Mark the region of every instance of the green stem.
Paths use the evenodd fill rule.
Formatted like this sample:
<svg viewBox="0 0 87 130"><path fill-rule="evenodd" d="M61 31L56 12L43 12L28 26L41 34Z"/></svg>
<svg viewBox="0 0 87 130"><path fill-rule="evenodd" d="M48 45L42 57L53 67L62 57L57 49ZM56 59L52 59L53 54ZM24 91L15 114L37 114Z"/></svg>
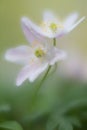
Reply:
<svg viewBox="0 0 87 130"><path fill-rule="evenodd" d="M53 45L56 46L56 38L53 38Z"/></svg>
<svg viewBox="0 0 87 130"><path fill-rule="evenodd" d="M42 80L41 81L39 86L40 86L42 85L46 78L51 68L51 66L49 66L48 69L45 74ZM39 88L41 87L37 87Z"/></svg>
<svg viewBox="0 0 87 130"><path fill-rule="evenodd" d="M35 89L35 93L32 94L34 94L32 100L30 110L30 113L34 107L36 99L38 92L46 78L51 68L51 66L49 66L45 74L37 88ZM27 121L29 117L27 116L25 116L22 121L25 121L26 123L26 119Z"/></svg>
<svg viewBox="0 0 87 130"><path fill-rule="evenodd" d="M53 38L53 46L56 46L56 38ZM56 71L57 66L57 63L55 63L55 69ZM54 71L54 72L55 72L55 71Z"/></svg>
<svg viewBox="0 0 87 130"><path fill-rule="evenodd" d="M46 72L39 85L37 89L37 91L38 91L40 87L41 87L47 76L51 68L51 66L49 66Z"/></svg>
<svg viewBox="0 0 87 130"><path fill-rule="evenodd" d="M46 72L39 85L36 90L32 100L32 107L34 103L38 92L40 88L45 80L51 68L51 66L49 66L47 71Z"/></svg>

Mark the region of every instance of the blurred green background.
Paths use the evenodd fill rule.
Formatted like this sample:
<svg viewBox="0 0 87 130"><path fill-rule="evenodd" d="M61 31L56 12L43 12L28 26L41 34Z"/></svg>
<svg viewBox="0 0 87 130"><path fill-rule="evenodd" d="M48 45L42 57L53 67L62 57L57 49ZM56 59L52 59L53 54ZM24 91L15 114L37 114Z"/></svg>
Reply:
<svg viewBox="0 0 87 130"><path fill-rule="evenodd" d="M20 123L23 129L30 130L53 130L57 129L62 130L72 130L72 124L79 124L73 129L83 130L87 130L87 87L87 83L80 80L84 78L82 76L78 81L76 77L72 78L64 76L61 73L58 68L55 74L49 74L51 75L43 85L36 99L36 103L32 107L32 96L35 90L35 86L37 86L39 82L42 77L40 78L32 84L27 81L20 87L18 89L15 84L17 74L20 70L20 66L5 61L4 56L5 53L8 48L15 47L19 45L23 44L27 45L27 42L23 34L20 24L20 20L22 16L27 16L40 25L42 18L42 14L45 9L49 9L53 11L59 15L61 19L65 19L70 13L77 11L80 17L87 16L87 0L0 0L0 122L9 121L16 121ZM66 36L58 40L58 47L64 50L69 54L70 59L75 53L79 52L81 56L84 60L85 65L87 62L87 20L83 21L78 27ZM59 66L63 66L67 61L62 61L64 62L59 63ZM21 130L21 128L17 128L13 129L14 125L13 124L11 130ZM67 120L65 120L67 113L69 114ZM70 123L71 116L73 121L71 121L75 123ZM81 119L81 123L79 123L78 119ZM10 126L7 122L5 130L7 128L7 124ZM78 127L82 122L82 126ZM83 71L84 66L81 70ZM86 64L85 67L86 70ZM62 117L61 115L62 112ZM2 130L2 126L1 129Z"/></svg>

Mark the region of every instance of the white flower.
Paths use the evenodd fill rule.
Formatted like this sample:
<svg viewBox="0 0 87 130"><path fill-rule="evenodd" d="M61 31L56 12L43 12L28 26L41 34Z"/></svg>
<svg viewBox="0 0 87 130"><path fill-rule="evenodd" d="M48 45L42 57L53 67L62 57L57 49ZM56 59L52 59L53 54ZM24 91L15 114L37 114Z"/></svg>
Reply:
<svg viewBox="0 0 87 130"><path fill-rule="evenodd" d="M41 25L39 26L38 26L31 21L31 20L26 17L23 17L21 21L22 23L22 28L26 28L26 31L24 30L25 35L30 43L32 40L32 34L41 41L45 39L45 37L50 38L57 38L66 34L73 30L73 29L85 19L85 16L81 18L81 19L76 22L77 18L78 18L78 14L76 13L74 13L68 16L64 22L59 21L59 20L52 12L48 11L46 11L45 13L44 11L43 17L43 21ZM29 36L30 34L31 38ZM28 30L28 34L27 32Z"/></svg>
<svg viewBox="0 0 87 130"><path fill-rule="evenodd" d="M6 53L5 58L9 61L18 63L23 65L24 66L20 73L19 74L17 78L16 85L18 86L22 84L26 79L29 79L30 82L33 82L46 68L50 65L52 65L59 60L63 60L64 59L66 55L65 52L62 51L50 45L49 47L47 44L41 44L36 41L34 42L29 46L20 46L16 48L9 49Z"/></svg>

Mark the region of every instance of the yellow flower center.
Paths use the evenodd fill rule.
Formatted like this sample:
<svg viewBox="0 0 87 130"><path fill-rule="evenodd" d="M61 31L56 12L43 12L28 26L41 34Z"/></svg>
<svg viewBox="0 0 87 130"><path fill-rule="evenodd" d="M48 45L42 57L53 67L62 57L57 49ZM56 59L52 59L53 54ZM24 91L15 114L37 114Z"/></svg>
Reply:
<svg viewBox="0 0 87 130"><path fill-rule="evenodd" d="M35 52L35 56L39 58L42 58L40 57L44 56L45 53L44 52L41 48L37 49Z"/></svg>
<svg viewBox="0 0 87 130"><path fill-rule="evenodd" d="M41 28L42 28L44 32L49 33L50 33L51 30L52 33L56 33L58 30L59 29L63 29L65 27L63 25L59 23L60 24L58 24L54 22L46 22L48 23L44 22L41 24Z"/></svg>
<svg viewBox="0 0 87 130"><path fill-rule="evenodd" d="M53 23L50 24L50 29L55 32L56 32L58 27L57 28L57 24Z"/></svg>

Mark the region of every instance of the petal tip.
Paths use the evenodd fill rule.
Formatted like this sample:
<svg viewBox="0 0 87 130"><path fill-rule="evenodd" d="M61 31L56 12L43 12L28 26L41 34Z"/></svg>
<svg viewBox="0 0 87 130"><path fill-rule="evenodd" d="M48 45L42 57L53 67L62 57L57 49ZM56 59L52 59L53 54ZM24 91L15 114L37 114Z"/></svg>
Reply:
<svg viewBox="0 0 87 130"><path fill-rule="evenodd" d="M83 20L87 19L87 16L83 16Z"/></svg>
<svg viewBox="0 0 87 130"><path fill-rule="evenodd" d="M21 83L20 85L17 81L16 84L17 85L15 86L20 87Z"/></svg>
<svg viewBox="0 0 87 130"><path fill-rule="evenodd" d="M7 61L8 59L8 57L7 52L4 57Z"/></svg>
<svg viewBox="0 0 87 130"><path fill-rule="evenodd" d="M33 83L35 79L31 77L29 77L29 81L32 83Z"/></svg>
<svg viewBox="0 0 87 130"><path fill-rule="evenodd" d="M6 52L4 58L8 61L12 60L10 58L11 54L10 56L10 50Z"/></svg>
<svg viewBox="0 0 87 130"><path fill-rule="evenodd" d="M24 23L29 20L28 19L26 16L25 17L24 15L21 19L21 22Z"/></svg>
<svg viewBox="0 0 87 130"><path fill-rule="evenodd" d="M17 78L16 82L16 86L19 87L21 86L23 82L22 82Z"/></svg>

